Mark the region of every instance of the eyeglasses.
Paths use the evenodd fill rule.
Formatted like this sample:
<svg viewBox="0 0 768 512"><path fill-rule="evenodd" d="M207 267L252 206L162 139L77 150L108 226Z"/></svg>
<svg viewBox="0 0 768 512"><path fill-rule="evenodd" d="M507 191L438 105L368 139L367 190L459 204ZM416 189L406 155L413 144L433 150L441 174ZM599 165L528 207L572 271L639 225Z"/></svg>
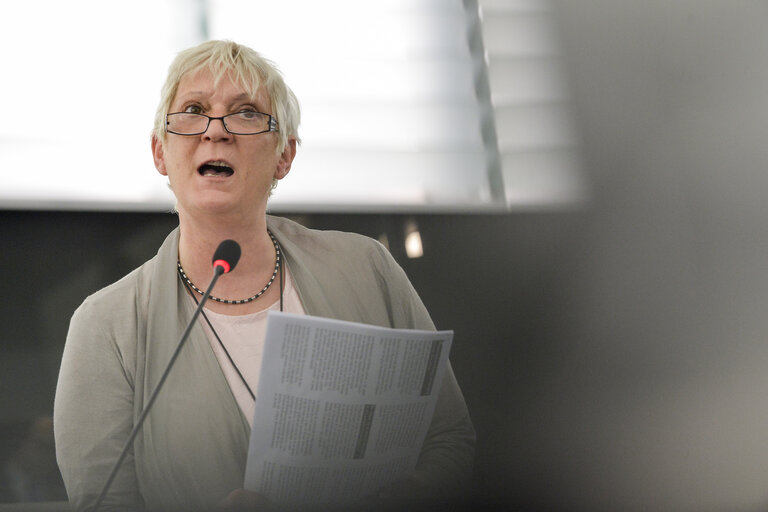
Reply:
<svg viewBox="0 0 768 512"><path fill-rule="evenodd" d="M277 122L272 115L253 111L242 111L219 117L213 117L202 114L183 112L166 114L166 132L181 135L198 135L206 132L212 120L221 120L226 131L231 134L242 135L251 135L274 131L278 131Z"/></svg>

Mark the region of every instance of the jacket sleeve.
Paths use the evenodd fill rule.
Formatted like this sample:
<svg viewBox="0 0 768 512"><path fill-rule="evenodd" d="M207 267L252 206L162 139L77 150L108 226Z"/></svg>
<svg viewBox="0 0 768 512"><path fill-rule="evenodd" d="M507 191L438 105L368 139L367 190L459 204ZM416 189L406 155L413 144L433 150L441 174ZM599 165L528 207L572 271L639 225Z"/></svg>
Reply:
<svg viewBox="0 0 768 512"><path fill-rule="evenodd" d="M462 498L468 499L471 489L472 475L474 463L476 434L461 392L449 362L441 385L434 414L420 454L413 480L416 486L415 493L420 493L428 499L446 502ZM434 325L423 303L402 269L382 246L378 243L380 263L386 270L382 272L394 315L393 327L434 330Z"/></svg>
<svg viewBox="0 0 768 512"><path fill-rule="evenodd" d="M472 473L474 462L476 435L467 408L451 367L449 364L443 380L432 421L420 453L414 478L427 489L428 493L440 500L452 500L458 498L468 498L471 491Z"/></svg>
<svg viewBox="0 0 768 512"><path fill-rule="evenodd" d="M88 298L72 317L62 359L54 404L54 427L57 459L71 504L78 510L92 509L133 426L134 410L134 397L132 377L126 359L131 359L131 354L120 350L118 343L119 326L105 326L92 298ZM143 508L136 476L132 450L123 462L120 470L99 510L135 510Z"/></svg>

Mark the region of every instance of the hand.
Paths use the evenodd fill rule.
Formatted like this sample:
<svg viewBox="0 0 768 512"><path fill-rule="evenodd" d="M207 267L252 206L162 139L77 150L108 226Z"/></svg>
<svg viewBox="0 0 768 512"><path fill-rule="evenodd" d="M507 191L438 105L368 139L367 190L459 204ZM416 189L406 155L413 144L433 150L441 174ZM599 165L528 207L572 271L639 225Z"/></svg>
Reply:
<svg viewBox="0 0 768 512"><path fill-rule="evenodd" d="M250 491L241 488L233 490L217 507L218 512L225 512L266 511L271 510L272 506L268 499L261 494L256 492Z"/></svg>

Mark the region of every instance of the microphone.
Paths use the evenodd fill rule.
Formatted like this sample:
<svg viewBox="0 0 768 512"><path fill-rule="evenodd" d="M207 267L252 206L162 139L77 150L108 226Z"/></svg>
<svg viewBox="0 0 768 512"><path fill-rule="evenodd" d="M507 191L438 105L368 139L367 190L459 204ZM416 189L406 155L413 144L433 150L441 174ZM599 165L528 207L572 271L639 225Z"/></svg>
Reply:
<svg viewBox="0 0 768 512"><path fill-rule="evenodd" d="M238 243L230 239L228 239L221 242L214 254L212 259L212 263L215 272L219 274L223 273L227 273L234 269L240 258L241 254L241 249Z"/></svg>
<svg viewBox="0 0 768 512"><path fill-rule="evenodd" d="M109 476L92 510L96 512L104 499L139 431L158 395L170 371L193 327L218 278L224 273L228 273L234 269L241 256L241 248L237 242L228 239L221 242L214 253L212 260L214 275L207 289L204 293L197 306L179 341L177 346L156 386L141 413L126 441L121 453L113 467Z"/></svg>

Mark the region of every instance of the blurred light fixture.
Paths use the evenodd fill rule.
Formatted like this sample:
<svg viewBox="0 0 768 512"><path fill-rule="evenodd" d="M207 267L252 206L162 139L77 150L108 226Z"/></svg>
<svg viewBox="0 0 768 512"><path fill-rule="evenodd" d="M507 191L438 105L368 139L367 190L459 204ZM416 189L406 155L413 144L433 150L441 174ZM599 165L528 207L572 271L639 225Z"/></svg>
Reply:
<svg viewBox="0 0 768 512"><path fill-rule="evenodd" d="M405 232L405 247L406 253L409 258L419 258L423 256L423 246L418 226L414 220L410 220L406 223Z"/></svg>

